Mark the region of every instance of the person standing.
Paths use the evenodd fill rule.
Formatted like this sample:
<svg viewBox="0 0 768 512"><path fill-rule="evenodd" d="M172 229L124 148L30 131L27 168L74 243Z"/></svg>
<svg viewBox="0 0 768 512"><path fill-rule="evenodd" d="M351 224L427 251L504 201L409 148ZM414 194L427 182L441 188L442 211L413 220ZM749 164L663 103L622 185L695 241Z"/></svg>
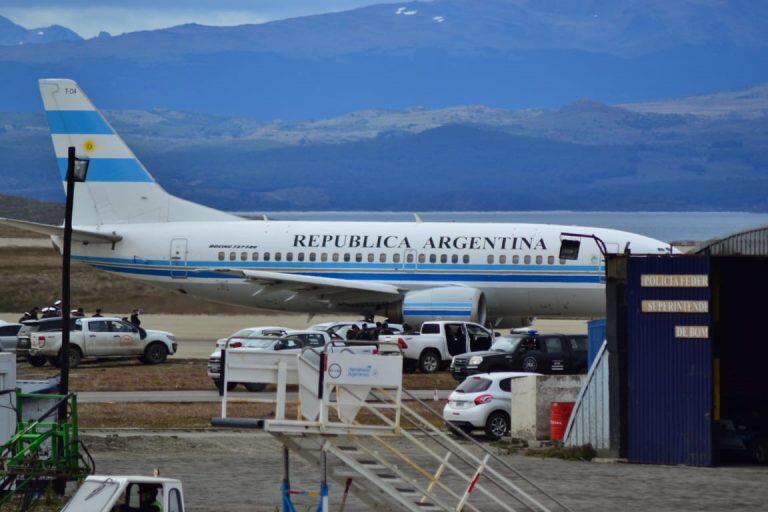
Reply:
<svg viewBox="0 0 768 512"><path fill-rule="evenodd" d="M85 317L84 309L80 307L75 310L72 311L71 314L74 317Z"/></svg>
<svg viewBox="0 0 768 512"><path fill-rule="evenodd" d="M103 317L102 312L103 311L99 308L98 307L95 311L94 315L91 316L95 317Z"/></svg>
<svg viewBox="0 0 768 512"><path fill-rule="evenodd" d="M36 306L25 312L19 320L18 323L21 323L28 320L37 320L38 318L38 314L39 308Z"/></svg>
<svg viewBox="0 0 768 512"><path fill-rule="evenodd" d="M137 327L140 327L141 323L139 316L140 312L138 309L134 309L130 317L130 323L131 323Z"/></svg>

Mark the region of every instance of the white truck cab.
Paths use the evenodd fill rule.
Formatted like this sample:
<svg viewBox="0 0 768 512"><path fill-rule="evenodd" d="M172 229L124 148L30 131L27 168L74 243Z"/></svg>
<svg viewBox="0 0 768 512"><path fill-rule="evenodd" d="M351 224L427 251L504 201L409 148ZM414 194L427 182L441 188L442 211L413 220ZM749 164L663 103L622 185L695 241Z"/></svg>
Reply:
<svg viewBox="0 0 768 512"><path fill-rule="evenodd" d="M177 345L175 336L168 332L142 329L118 318L104 317L81 317L74 320L70 336L69 367L76 368L82 359L91 357L100 358L137 356L145 364L156 364L164 362L168 356L176 353ZM59 364L62 331L35 332L30 334L30 345L29 354L34 357L41 356L47 358L52 364Z"/></svg>
<svg viewBox="0 0 768 512"><path fill-rule="evenodd" d="M420 334L408 335L399 334L379 336L379 341L398 344L402 350L406 367L415 365L422 373L432 373L449 364L453 356L469 352L485 350L489 350L494 338L494 333L481 325L469 322L453 321L435 321L422 323Z"/></svg>
<svg viewBox="0 0 768 512"><path fill-rule="evenodd" d="M125 512L141 510L150 510L154 506L158 511L167 512L184 512L184 501L181 480L157 477L132 476L93 475L88 476L75 494L64 507L61 512Z"/></svg>

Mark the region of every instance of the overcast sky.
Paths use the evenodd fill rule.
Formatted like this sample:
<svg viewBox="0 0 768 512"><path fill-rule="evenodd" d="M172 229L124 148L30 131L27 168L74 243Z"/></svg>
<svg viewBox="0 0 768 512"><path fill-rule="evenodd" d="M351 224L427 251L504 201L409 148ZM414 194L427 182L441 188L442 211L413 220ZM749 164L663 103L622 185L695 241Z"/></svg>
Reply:
<svg viewBox="0 0 768 512"><path fill-rule="evenodd" d="M139 30L153 29L194 22L209 25L233 25L263 22L278 19L343 10L381 3L397 3L392 0L0 0L0 14L27 28L34 28L56 24L70 28L86 38L93 37L103 29L114 35Z"/></svg>

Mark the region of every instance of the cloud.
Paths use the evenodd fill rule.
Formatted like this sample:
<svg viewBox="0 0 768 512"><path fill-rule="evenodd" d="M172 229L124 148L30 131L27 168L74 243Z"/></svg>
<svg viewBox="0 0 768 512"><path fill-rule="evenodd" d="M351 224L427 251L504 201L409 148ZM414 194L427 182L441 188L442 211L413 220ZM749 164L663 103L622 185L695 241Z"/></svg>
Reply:
<svg viewBox="0 0 768 512"><path fill-rule="evenodd" d="M351 9L377 3L392 3L392 0L326 0L322 2L315 0L218 0L214 2L207 0L101 0L97 3L90 0L69 0L65 2L58 0L3 0L0 14L27 28L35 28L55 24L66 26L87 38L96 36L100 31L105 30L115 35L127 32L163 28L188 23L223 26L258 23L279 19Z"/></svg>

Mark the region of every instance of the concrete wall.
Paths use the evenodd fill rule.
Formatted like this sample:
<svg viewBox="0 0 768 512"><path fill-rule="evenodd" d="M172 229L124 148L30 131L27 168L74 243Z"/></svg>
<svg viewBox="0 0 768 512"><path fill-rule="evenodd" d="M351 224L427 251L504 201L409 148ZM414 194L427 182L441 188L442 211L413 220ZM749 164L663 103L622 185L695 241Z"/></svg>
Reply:
<svg viewBox="0 0 768 512"><path fill-rule="evenodd" d="M582 375L541 375L524 377L513 379L512 386L511 433L512 437L528 440L547 440L550 436L550 402L575 401L578 395L586 376Z"/></svg>

